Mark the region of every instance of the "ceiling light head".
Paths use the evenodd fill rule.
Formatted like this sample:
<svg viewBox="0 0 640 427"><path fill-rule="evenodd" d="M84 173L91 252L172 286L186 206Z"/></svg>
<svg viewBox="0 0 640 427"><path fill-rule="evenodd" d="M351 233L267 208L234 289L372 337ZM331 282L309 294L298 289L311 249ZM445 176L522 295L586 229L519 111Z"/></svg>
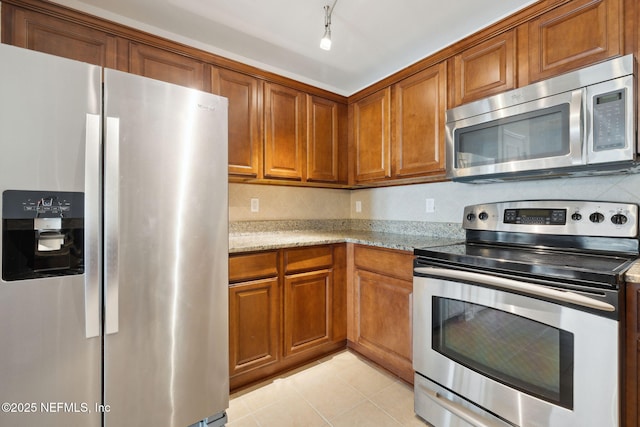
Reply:
<svg viewBox="0 0 640 427"><path fill-rule="evenodd" d="M325 12L325 31L323 36L320 42L320 48L327 51L331 49L331 43L332 45L331 36L331 15L334 7L338 0L334 0L333 6L326 5L324 8Z"/></svg>
<svg viewBox="0 0 640 427"><path fill-rule="evenodd" d="M329 27L325 31L324 35L320 42L320 48L327 51L331 49L331 32Z"/></svg>

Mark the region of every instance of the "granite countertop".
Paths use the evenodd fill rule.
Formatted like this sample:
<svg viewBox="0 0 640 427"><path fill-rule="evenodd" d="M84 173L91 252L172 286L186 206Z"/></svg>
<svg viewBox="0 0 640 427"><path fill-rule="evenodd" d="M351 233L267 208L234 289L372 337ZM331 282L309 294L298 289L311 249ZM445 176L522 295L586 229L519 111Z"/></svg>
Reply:
<svg viewBox="0 0 640 427"><path fill-rule="evenodd" d="M229 234L229 253L236 253L305 246L339 243L353 243L407 251L413 251L414 248L452 244L462 240L445 237L428 236L356 230L332 231L310 231L301 230L288 232L284 231Z"/></svg>
<svg viewBox="0 0 640 427"><path fill-rule="evenodd" d="M235 224L229 235L229 253L237 253L281 249L285 248L340 243L353 243L406 251L412 251L416 248L441 246L464 242L464 235L457 224L444 224L428 225L424 228L414 223L395 224L387 222L361 224L363 223L339 221L327 226L326 222L318 223L305 221L293 223L289 222L270 223L269 222L255 223ZM625 282L640 283L640 260L637 260L625 274ZM421 232L415 234L416 229ZM312 226L307 229L303 226ZM373 229L361 229L368 227Z"/></svg>
<svg viewBox="0 0 640 427"><path fill-rule="evenodd" d="M627 282L640 283L640 260L637 260L625 274L625 281Z"/></svg>

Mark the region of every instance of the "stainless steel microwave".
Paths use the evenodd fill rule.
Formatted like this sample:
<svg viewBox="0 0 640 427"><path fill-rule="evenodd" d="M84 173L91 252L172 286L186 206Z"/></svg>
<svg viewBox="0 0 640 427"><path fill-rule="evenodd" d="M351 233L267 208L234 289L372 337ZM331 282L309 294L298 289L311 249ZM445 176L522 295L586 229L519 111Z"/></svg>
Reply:
<svg viewBox="0 0 640 427"><path fill-rule="evenodd" d="M453 181L481 182L619 173L635 171L640 167L636 163L638 151L636 115L636 63L633 55L627 55L540 82L448 110L446 116L447 174Z"/></svg>

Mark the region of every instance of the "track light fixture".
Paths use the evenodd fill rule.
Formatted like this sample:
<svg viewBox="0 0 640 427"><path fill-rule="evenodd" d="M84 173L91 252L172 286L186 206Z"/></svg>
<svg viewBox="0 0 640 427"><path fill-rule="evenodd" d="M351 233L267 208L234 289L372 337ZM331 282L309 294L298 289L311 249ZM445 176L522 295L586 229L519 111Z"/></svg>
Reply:
<svg viewBox="0 0 640 427"><path fill-rule="evenodd" d="M334 0L332 7L328 5L324 6L325 14L325 31L323 36L320 42L320 48L327 51L331 49L331 16L334 8L338 0Z"/></svg>

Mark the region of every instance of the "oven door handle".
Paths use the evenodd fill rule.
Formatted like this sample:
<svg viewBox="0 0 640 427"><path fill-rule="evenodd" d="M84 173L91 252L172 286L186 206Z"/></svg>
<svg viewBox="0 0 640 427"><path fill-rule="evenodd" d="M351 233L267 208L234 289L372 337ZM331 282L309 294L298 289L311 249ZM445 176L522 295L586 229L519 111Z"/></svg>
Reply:
<svg viewBox="0 0 640 427"><path fill-rule="evenodd" d="M568 291L562 291L531 283L506 278L490 276L485 274L434 267L418 267L414 269L415 273L452 279L479 283L493 287L506 290L519 292L530 295L537 296L582 306L602 311L615 312L615 307L611 304Z"/></svg>
<svg viewBox="0 0 640 427"><path fill-rule="evenodd" d="M437 392L420 385L421 391L438 405L462 419L468 423L475 427L501 427L502 424L499 425L490 420L482 418L477 414L461 405L451 401Z"/></svg>

